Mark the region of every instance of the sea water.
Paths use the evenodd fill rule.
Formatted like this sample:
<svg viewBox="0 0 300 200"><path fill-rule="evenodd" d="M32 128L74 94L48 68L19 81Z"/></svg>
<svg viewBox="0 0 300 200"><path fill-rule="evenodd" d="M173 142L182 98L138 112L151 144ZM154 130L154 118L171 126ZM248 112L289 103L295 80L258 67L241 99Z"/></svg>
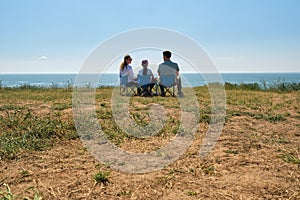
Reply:
<svg viewBox="0 0 300 200"><path fill-rule="evenodd" d="M119 86L119 79L118 74L103 74L99 75L95 74L90 74L80 75L79 79L77 74L0 74L0 86L5 87L18 87L26 85L41 87L68 87L72 86L76 83L82 86ZM213 82L230 83L239 84L246 83L244 84L252 83L265 84L269 85L274 84L285 82L286 83L300 83L300 73L223 73L217 74L217 80L210 77L216 77L215 74L206 74L182 73L183 86L202 86L208 83Z"/></svg>

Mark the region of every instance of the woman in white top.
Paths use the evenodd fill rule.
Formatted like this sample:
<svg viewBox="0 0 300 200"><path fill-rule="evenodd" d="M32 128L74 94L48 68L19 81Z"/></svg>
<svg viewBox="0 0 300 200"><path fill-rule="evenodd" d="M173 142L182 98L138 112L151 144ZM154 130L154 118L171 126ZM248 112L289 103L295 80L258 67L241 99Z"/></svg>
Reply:
<svg viewBox="0 0 300 200"><path fill-rule="evenodd" d="M137 78L134 77L133 69L132 68L130 64L131 64L132 59L129 54L124 57L124 61L121 63L120 67L120 71L119 76L120 78L124 76L128 76L128 83L130 84L137 85Z"/></svg>

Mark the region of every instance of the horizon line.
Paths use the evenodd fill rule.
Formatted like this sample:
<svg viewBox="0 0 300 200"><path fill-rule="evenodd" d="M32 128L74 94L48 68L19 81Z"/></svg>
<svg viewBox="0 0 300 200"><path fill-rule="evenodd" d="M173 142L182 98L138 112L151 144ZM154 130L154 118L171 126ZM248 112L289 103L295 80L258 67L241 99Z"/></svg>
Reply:
<svg viewBox="0 0 300 200"><path fill-rule="evenodd" d="M81 72L3 72L1 73L0 71L0 75L18 74L20 75L33 74L54 74L52 75L59 74L78 74ZM228 73L232 74L237 73L235 74L241 73L245 73L249 74L254 73L300 73L300 71L221 71L217 73L221 73L224 74ZM197 74L197 72L190 72L188 71L184 72L184 71L180 73L183 74ZM118 74L118 72L105 72L102 74ZM203 72L200 74L212 74L215 72ZM84 73L80 73L83 74L94 74L94 72L86 72ZM96 72L95 74L97 74Z"/></svg>

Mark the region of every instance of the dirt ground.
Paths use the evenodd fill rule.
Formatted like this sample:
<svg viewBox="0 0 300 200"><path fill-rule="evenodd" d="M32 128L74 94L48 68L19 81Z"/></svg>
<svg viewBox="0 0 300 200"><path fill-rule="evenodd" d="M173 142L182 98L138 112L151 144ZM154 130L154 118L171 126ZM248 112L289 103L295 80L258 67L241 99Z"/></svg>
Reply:
<svg viewBox="0 0 300 200"><path fill-rule="evenodd" d="M206 122L201 122L195 139L189 149L176 161L162 170L143 174L132 174L117 171L99 162L88 152L79 139L69 140L61 140L43 151L24 152L21 157L13 160L0 160L0 188L4 189L3 183L8 184L15 196L32 196L34 191L25 189L32 187L45 199L295 199L300 199L300 163L298 163L300 156L300 130L299 93L281 94L273 94L257 93L248 95L243 99L259 97L268 97L272 101L272 105L262 102L257 108L250 108L243 103L239 104L235 100L239 90L228 93L228 101L226 122L219 140L212 152L203 159L199 158L198 153L208 126ZM287 113L283 120L263 117L257 117L259 113L266 113L265 109L274 106L283 101L290 101L289 106L278 107L273 113ZM93 177L100 170L110 172L107 183L97 183ZM122 143L121 147L125 149L135 149L139 147L134 140ZM71 110L67 110L64 115L70 115Z"/></svg>

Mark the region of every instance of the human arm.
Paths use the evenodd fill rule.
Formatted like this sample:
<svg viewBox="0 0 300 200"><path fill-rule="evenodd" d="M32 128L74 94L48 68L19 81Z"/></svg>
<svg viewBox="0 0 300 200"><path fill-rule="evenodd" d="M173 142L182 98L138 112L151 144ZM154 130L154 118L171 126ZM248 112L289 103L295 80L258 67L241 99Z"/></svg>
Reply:
<svg viewBox="0 0 300 200"><path fill-rule="evenodd" d="M179 67L177 63L175 63L176 65L176 75L178 78L179 74Z"/></svg>
<svg viewBox="0 0 300 200"><path fill-rule="evenodd" d="M155 80L154 75L151 71L151 76L150 74L152 82Z"/></svg>
<svg viewBox="0 0 300 200"><path fill-rule="evenodd" d="M155 80L154 75L151 69L148 68L147 70L147 74L150 75L150 81L154 82L153 81Z"/></svg>

